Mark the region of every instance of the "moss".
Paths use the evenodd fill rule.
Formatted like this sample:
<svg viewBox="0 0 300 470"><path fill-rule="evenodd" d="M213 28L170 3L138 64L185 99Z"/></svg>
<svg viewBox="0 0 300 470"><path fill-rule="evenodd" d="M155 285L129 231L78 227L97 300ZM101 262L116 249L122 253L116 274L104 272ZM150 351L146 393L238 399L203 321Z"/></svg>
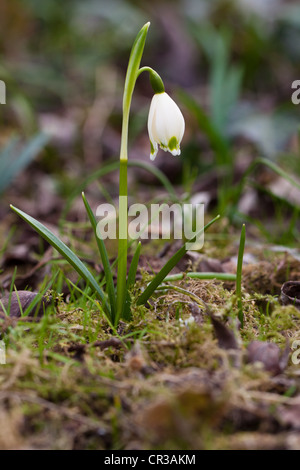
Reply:
<svg viewBox="0 0 300 470"><path fill-rule="evenodd" d="M234 284L185 278L175 283L187 292L169 290L152 297L148 306L136 307L134 299L151 278L144 258L139 274L140 279L132 291L132 321L128 323L120 322L116 337L94 305L74 289L68 303L52 291L52 296L57 298L56 311L49 309L41 322L26 319L2 320L4 341L7 347L7 365L0 369L0 417L9 420L12 427L10 435L0 434L0 446L4 448L13 446L21 448L90 449L144 448L149 449L208 449L245 447L241 432L246 432L254 441L263 430L266 444L275 428L284 431L284 427L276 416L277 405L282 407L282 394L297 395L300 385L292 363L286 370L278 384L271 375L256 364L247 364L246 355L247 345L254 340L274 342L284 349L287 339L299 339L300 312L293 306L282 306L277 295L280 282L284 282L287 271L292 278L298 271L298 266L285 256L275 259L271 256L245 268L243 278L243 308L245 320L244 328L239 330ZM211 313L236 334L239 350L234 352L220 348L210 319ZM283 447L288 445L283 435ZM12 414L17 412L17 418L12 418ZM270 403L268 391L272 391ZM278 444L270 442L271 447Z"/></svg>

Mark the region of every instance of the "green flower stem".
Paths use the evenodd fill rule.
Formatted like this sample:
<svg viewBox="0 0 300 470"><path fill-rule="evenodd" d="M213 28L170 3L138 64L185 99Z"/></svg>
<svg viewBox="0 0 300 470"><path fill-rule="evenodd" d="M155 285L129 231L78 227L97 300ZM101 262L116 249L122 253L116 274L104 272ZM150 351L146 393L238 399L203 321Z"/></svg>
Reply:
<svg viewBox="0 0 300 470"><path fill-rule="evenodd" d="M157 72L150 67L146 66L139 69L138 76L143 72L149 72L149 76L151 85L153 89L154 93L162 93L165 91L164 84L161 78Z"/></svg>
<svg viewBox="0 0 300 470"><path fill-rule="evenodd" d="M117 325L120 318L121 318L126 298L127 253L128 233L128 220L127 199L128 195L127 180L128 143L128 132L130 108L133 93L136 81L139 75L139 69L148 30L150 23L148 22L143 27L138 34L133 45L130 56L125 81L123 99L123 109L122 132L120 154L120 169L119 192L119 229L118 252L117 296L117 314L115 320L115 325Z"/></svg>
<svg viewBox="0 0 300 470"><path fill-rule="evenodd" d="M127 182L127 160L120 159L120 172L119 195L119 228L118 251L118 264L117 287L117 307L116 326L122 314L126 293L126 283L127 267L128 233L127 229L128 225L127 194L128 193Z"/></svg>

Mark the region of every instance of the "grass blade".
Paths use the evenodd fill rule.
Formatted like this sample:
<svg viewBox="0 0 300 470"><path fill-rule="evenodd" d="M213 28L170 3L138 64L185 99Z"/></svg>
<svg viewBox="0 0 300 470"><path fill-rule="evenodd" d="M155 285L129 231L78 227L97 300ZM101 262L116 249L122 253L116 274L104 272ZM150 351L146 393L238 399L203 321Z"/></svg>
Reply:
<svg viewBox="0 0 300 470"><path fill-rule="evenodd" d="M112 273L105 245L102 239L98 236L97 231L97 222L94 215L92 210L86 198L84 193L82 191L82 198L90 221L94 232L97 243L98 248L102 262L106 281L107 291L111 308L111 320L113 324L115 319L116 313L116 299Z"/></svg>
<svg viewBox="0 0 300 470"><path fill-rule="evenodd" d="M150 283L145 290L140 296L137 301L137 305L141 305L145 303L150 297L156 289L162 282L169 273L186 253L188 251L186 247L186 242L168 261ZM193 239L189 240L188 243L191 243L195 241L197 237L216 221L221 217L219 215L216 217L200 230Z"/></svg>
<svg viewBox="0 0 300 470"><path fill-rule="evenodd" d="M96 294L97 298L102 302L105 312L109 319L111 315L107 301L103 292L100 288L97 282L91 273L78 257L57 237L46 227L35 219L22 211L11 205L10 208L24 220L65 258L68 262L78 273L92 288Z"/></svg>

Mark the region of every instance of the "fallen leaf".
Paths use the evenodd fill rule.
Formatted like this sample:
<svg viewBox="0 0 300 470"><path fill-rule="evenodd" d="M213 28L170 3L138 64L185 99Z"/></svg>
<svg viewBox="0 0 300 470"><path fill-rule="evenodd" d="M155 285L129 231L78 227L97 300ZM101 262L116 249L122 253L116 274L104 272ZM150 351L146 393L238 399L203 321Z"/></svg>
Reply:
<svg viewBox="0 0 300 470"><path fill-rule="evenodd" d="M237 341L233 332L233 331L211 314L210 315L214 329L218 342L219 347L226 350L231 349L239 349Z"/></svg>
<svg viewBox="0 0 300 470"><path fill-rule="evenodd" d="M49 306L52 300L51 297L47 298L38 293L34 292L24 291L18 291L10 293L12 294L7 294L0 299L0 317L5 319L6 315L5 312L6 310L10 317L21 317L28 307L32 304L38 295L40 299L33 305L28 314L28 316L33 316L37 315L39 317L44 314L44 309Z"/></svg>
<svg viewBox="0 0 300 470"><path fill-rule="evenodd" d="M261 362L263 365L265 370L270 372L274 375L278 375L286 368L288 361L290 350L288 342L283 353L277 344L259 341L253 341L248 345L247 352L247 359L249 363Z"/></svg>

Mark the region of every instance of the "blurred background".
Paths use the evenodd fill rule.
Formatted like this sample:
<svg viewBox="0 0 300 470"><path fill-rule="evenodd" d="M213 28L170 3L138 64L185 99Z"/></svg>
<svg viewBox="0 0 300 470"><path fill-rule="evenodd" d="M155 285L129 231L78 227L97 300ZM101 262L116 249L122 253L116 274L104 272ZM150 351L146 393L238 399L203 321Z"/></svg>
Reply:
<svg viewBox="0 0 300 470"><path fill-rule="evenodd" d="M14 219L9 213L9 202L42 220L55 224L63 217L67 220L77 222L84 216L80 199L80 189L86 188L95 205L108 198L116 199L118 192L118 171L100 172L112 162L117 162L120 142L122 94L129 53L135 36L144 23L151 21L142 63L156 69L165 82L166 90L178 103L186 119L186 132L183 140L181 157L177 158L160 151L154 165L168 177L181 201L205 202L208 213L220 212L232 225L246 220L256 227L264 238L272 242L294 244L298 242L298 218L300 203L300 191L260 159L276 164L297 180L300 175L299 120L300 105L294 105L291 100L293 81L300 79L300 4L295 1L271 0L154 0L147 2L124 0L68 0L61 2L50 0L0 0L0 79L6 82L6 105L1 105L0 160L0 213L2 217L1 235L6 239ZM149 163L150 146L147 131L147 118L152 92L146 73L138 79L132 105L130 129L130 159ZM140 168L131 168L129 178L132 197L148 201L164 189L154 175Z"/></svg>

